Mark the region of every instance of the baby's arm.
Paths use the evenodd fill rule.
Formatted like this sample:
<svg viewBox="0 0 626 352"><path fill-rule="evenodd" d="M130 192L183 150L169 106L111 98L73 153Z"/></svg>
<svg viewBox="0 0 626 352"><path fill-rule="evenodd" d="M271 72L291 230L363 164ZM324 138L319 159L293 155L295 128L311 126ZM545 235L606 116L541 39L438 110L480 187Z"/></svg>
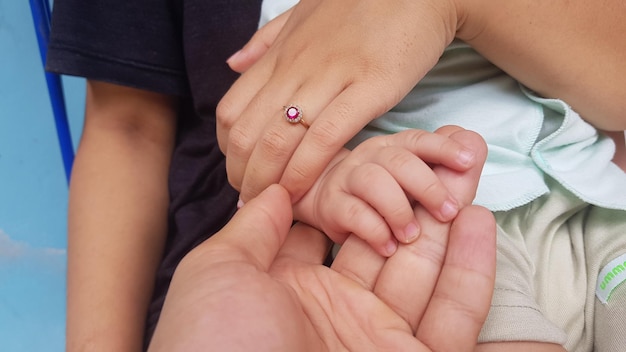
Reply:
<svg viewBox="0 0 626 352"><path fill-rule="evenodd" d="M142 351L146 314L153 287L156 268L161 257L167 229L168 186L167 179L175 132L175 101L163 95L90 80L88 84L85 124L72 175L70 190L69 215L67 308L67 351Z"/></svg>
<svg viewBox="0 0 626 352"><path fill-rule="evenodd" d="M466 148L461 144L439 133L431 133L419 130L409 130L397 134L374 137L364 142L352 151L343 150L335 158L311 189L294 207L294 218L323 230L335 243L342 243L352 233L364 239L381 255L388 256L395 252L398 241L405 243L413 241L419 234L420 226L413 213L414 202L420 202L437 220L445 222L454 219L459 208L459 204L433 172L430 164L439 164L462 173L474 165L474 151Z"/></svg>

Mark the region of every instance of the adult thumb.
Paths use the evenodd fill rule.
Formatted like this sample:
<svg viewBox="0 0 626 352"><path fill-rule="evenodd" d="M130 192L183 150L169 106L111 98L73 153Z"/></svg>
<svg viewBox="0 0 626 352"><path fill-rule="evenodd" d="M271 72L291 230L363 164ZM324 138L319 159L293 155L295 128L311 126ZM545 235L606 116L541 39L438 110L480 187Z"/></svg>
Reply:
<svg viewBox="0 0 626 352"><path fill-rule="evenodd" d="M270 186L255 198L246 203L223 229L214 236L214 241L222 241L230 246L238 249L258 265L260 270L267 271L274 260L285 239L293 221L291 201L288 193L282 186L275 184Z"/></svg>

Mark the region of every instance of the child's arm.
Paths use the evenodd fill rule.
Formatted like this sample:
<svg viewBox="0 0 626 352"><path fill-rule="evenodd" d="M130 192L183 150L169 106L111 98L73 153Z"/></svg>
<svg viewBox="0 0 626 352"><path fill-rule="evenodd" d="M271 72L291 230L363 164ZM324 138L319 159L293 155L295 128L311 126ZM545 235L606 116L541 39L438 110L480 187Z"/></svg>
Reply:
<svg viewBox="0 0 626 352"><path fill-rule="evenodd" d="M175 100L163 95L105 83L90 81L87 87L86 115L84 128L71 179L69 213L67 312L67 351L138 351L142 349L144 327L147 309L153 288L155 272L161 256L167 230L167 217L168 195L167 178L175 131Z"/></svg>
<svg viewBox="0 0 626 352"><path fill-rule="evenodd" d="M352 151L342 150L311 189L294 207L294 217L323 231L335 242L342 243L352 233L365 240L381 255L388 256L394 253L397 247L396 240L406 244L419 236L420 225L413 212L415 202L421 203L438 221L448 222L454 218L460 205L432 170L431 164L441 164L460 173L475 165L475 151L466 148L461 144L441 134L417 130L409 130L397 134L375 137L364 142Z"/></svg>

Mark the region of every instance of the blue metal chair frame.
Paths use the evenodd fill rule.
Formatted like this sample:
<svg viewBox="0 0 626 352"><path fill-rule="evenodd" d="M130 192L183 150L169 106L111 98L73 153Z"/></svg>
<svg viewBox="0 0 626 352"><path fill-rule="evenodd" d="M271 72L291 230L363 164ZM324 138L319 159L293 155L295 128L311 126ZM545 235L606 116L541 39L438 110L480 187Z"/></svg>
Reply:
<svg viewBox="0 0 626 352"><path fill-rule="evenodd" d="M74 150L67 115L61 77L56 74L44 71L50 100L54 117L58 139L62 155L66 178L67 182L69 183L74 156ZM50 5L48 0L30 0L30 5L36 32L42 62L45 70L45 66L47 55L47 49L50 35L51 19L51 14Z"/></svg>

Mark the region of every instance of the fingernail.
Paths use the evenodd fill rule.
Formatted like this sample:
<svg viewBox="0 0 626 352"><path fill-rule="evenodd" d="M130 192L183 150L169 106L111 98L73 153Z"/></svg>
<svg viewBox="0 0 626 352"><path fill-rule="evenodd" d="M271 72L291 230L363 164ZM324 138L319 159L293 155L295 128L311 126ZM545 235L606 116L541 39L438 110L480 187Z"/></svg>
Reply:
<svg viewBox="0 0 626 352"><path fill-rule="evenodd" d="M237 205L237 209L239 209L243 207L245 203L240 199L239 198Z"/></svg>
<svg viewBox="0 0 626 352"><path fill-rule="evenodd" d="M231 63L230 62L237 59L240 55L242 51L240 50L236 52L229 57L226 61L227 63Z"/></svg>
<svg viewBox="0 0 626 352"><path fill-rule="evenodd" d="M392 255L396 252L397 248L397 244L395 240L391 240L385 245L384 252L385 250L385 255L388 257Z"/></svg>
<svg viewBox="0 0 626 352"><path fill-rule="evenodd" d="M454 218L457 214L459 209L457 203L449 200L445 200L441 208L441 215L442 215L444 219L450 219Z"/></svg>
<svg viewBox="0 0 626 352"><path fill-rule="evenodd" d="M405 237L404 242L406 243L410 243L414 241L419 235L420 231L419 227L415 224L413 223L409 223L406 227L404 231L404 235Z"/></svg>
<svg viewBox="0 0 626 352"><path fill-rule="evenodd" d="M475 153L471 151L467 150L461 150L458 154L458 161L462 164L466 166L470 166L473 162L475 157Z"/></svg>

